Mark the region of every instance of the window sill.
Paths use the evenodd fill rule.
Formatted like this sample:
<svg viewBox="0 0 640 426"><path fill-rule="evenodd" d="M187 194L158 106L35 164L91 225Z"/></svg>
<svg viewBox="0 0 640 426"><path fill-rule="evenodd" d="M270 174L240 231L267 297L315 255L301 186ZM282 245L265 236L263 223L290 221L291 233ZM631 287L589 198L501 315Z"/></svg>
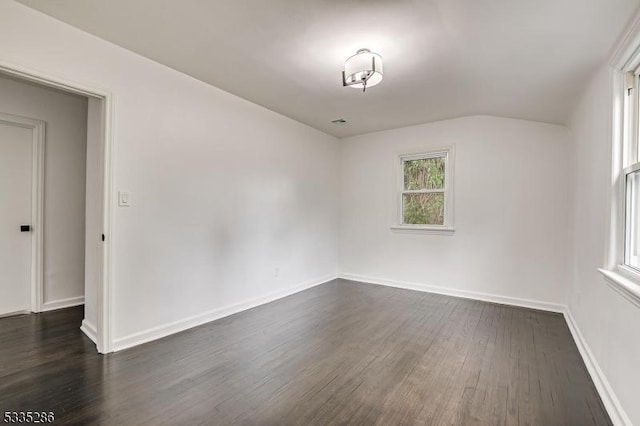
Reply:
<svg viewBox="0 0 640 426"><path fill-rule="evenodd" d="M393 225L390 230L397 231L417 232L427 234L452 235L454 234L455 230L454 228L444 227L435 227L423 226L415 225L417 226L407 225Z"/></svg>
<svg viewBox="0 0 640 426"><path fill-rule="evenodd" d="M598 271L603 274L608 285L614 290L638 307L640 307L640 285L638 282L623 275L621 273L599 268Z"/></svg>

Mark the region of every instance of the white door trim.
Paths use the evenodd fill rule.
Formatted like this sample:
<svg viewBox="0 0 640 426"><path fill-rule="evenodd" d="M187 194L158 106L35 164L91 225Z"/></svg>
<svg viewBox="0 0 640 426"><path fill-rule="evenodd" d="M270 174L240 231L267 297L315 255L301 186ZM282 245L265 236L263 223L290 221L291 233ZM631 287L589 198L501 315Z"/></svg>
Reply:
<svg viewBox="0 0 640 426"><path fill-rule="evenodd" d="M30 129L32 133L32 174L31 197L31 216L30 220L31 232L31 256L30 269L31 273L30 292L30 311L35 312L40 312L42 308L44 288L43 283L43 230L44 222L43 218L44 198L44 161L45 139L45 121L12 115L0 112L0 123Z"/></svg>
<svg viewBox="0 0 640 426"><path fill-rule="evenodd" d="M103 233L105 237L103 249L103 261L101 287L98 292L97 308L98 316L96 327L97 349L99 353L108 353L113 351L112 332L113 317L112 294L112 272L111 265L113 242L112 231L112 179L114 166L112 154L113 150L112 130L113 124L113 97L110 92L70 81L41 71L36 71L0 58L0 72L41 84L77 94L99 99L102 103L103 116L102 121L103 181Z"/></svg>

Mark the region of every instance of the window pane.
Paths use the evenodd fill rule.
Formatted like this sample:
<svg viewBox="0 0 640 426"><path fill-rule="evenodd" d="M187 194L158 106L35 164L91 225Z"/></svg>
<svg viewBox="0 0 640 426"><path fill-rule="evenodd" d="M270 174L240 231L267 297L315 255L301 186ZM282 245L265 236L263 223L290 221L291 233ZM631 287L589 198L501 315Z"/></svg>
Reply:
<svg viewBox="0 0 640 426"><path fill-rule="evenodd" d="M626 224L625 263L629 266L640 269L639 249L640 245L640 172L635 172L627 175L626 189L627 187Z"/></svg>
<svg viewBox="0 0 640 426"><path fill-rule="evenodd" d="M403 224L444 225L444 192L430 193L403 194Z"/></svg>
<svg viewBox="0 0 640 426"><path fill-rule="evenodd" d="M404 190L435 189L444 189L445 171L445 157L437 157L431 158L403 161L404 173Z"/></svg>

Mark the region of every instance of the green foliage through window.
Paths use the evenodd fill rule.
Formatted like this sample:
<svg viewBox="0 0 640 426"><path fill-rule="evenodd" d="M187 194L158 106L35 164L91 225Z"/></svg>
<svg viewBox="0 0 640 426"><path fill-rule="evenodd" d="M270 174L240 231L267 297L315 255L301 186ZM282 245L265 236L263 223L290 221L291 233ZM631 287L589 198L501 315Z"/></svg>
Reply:
<svg viewBox="0 0 640 426"><path fill-rule="evenodd" d="M404 190L444 189L445 171L445 158L443 157L421 159L404 161Z"/></svg>
<svg viewBox="0 0 640 426"><path fill-rule="evenodd" d="M403 211L405 224L417 224L440 225L444 225L444 193L440 192L434 193L425 193L403 194Z"/></svg>
<svg viewBox="0 0 640 426"><path fill-rule="evenodd" d="M445 184L445 169L446 161L445 157L435 157L403 161L404 192L402 198L403 224L444 225L445 196L444 192Z"/></svg>

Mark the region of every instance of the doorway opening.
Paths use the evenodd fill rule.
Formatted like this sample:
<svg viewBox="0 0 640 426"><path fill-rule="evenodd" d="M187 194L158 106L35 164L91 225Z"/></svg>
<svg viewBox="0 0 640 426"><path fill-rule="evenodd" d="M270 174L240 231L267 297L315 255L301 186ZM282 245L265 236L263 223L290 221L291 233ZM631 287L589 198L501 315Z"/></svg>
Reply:
<svg viewBox="0 0 640 426"><path fill-rule="evenodd" d="M84 296L50 301L46 294L61 290L56 287L45 286L45 253L49 256L61 244L66 244L63 230L59 229L57 238L49 236L56 225L45 213L47 207L78 201L58 190L54 196L47 192L47 122L27 114L16 114L9 108L0 108L0 138L7 142L0 146L7 153L0 160L0 168L10 179L3 178L0 184L1 223L3 227L0 255L6 259L2 278L4 287L14 286L0 302L0 315L16 313L38 312L81 304L85 304L85 314L81 329L96 345L98 353L112 352L111 331L111 204L112 148L111 135L112 97L108 92L74 83L16 65L0 62L0 78L55 91L83 100L86 113L86 152L84 156L84 210L78 220L65 222L83 230L73 238L83 238L83 273L73 279L62 279L61 282L75 281L84 286ZM60 152L54 155L63 157L70 152ZM69 176L66 182L75 182Z"/></svg>

